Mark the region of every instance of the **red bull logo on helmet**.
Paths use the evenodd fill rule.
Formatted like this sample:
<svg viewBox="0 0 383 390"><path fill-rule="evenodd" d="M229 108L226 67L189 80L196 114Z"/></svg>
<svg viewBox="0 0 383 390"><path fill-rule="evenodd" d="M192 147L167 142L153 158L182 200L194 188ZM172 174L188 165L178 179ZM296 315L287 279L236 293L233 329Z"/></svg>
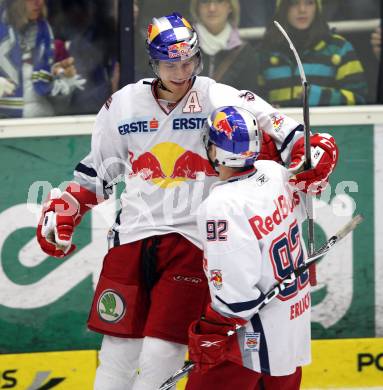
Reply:
<svg viewBox="0 0 383 390"><path fill-rule="evenodd" d="M245 158L252 158L256 156L256 153L251 151L244 151L246 152L242 152L241 155L242 156Z"/></svg>
<svg viewBox="0 0 383 390"><path fill-rule="evenodd" d="M232 136L235 131L237 127L236 125L232 126L231 125L228 119L228 116L223 112L218 112L214 119L213 124L214 128L219 132L220 132L224 133L229 140L232 140Z"/></svg>
<svg viewBox="0 0 383 390"><path fill-rule="evenodd" d="M172 45L168 46L168 55L170 59L172 59L182 57L189 57L191 52L191 47L189 43L185 42L180 42Z"/></svg>
<svg viewBox="0 0 383 390"><path fill-rule="evenodd" d="M148 41L151 42L158 36L160 32L158 26L151 24L148 26L147 37Z"/></svg>
<svg viewBox="0 0 383 390"><path fill-rule="evenodd" d="M215 269L210 271L210 282L212 282L214 287L218 290L220 290L221 289L223 285L223 281L222 274L221 270L220 270Z"/></svg>

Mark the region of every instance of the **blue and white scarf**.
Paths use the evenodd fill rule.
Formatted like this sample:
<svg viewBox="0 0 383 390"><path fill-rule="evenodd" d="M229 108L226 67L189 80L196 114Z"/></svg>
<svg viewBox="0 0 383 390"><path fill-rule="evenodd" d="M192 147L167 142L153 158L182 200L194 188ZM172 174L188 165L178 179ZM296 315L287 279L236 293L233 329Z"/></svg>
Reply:
<svg viewBox="0 0 383 390"><path fill-rule="evenodd" d="M22 52L18 35L12 27L5 22L4 14L4 10L0 8L0 76L10 80L17 86L13 95L0 97L0 118L19 117L23 117L23 109L24 103L23 99ZM54 43L53 35L49 24L44 20L37 21L37 32L35 45L32 56L33 68L32 80L35 91L42 96L46 96L50 95L53 85L53 78L51 72L51 67L53 63L54 49L53 43Z"/></svg>

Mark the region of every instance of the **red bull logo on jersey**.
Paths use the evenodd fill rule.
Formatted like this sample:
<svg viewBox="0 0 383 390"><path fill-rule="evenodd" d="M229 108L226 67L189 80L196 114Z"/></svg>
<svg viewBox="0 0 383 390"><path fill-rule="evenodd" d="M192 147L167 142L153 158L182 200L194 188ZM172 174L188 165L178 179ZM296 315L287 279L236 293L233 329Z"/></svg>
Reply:
<svg viewBox="0 0 383 390"><path fill-rule="evenodd" d="M260 333L252 332L247 332L245 333L244 344L244 349L248 351L257 352L259 351L260 339Z"/></svg>
<svg viewBox="0 0 383 390"><path fill-rule="evenodd" d="M274 131L277 132L279 132L283 124L284 120L284 116L282 115L276 114L278 115L273 115L271 119L272 119Z"/></svg>
<svg viewBox="0 0 383 390"><path fill-rule="evenodd" d="M121 135L131 134L132 133L144 133L153 132L157 131L159 127L159 123L157 119L153 117L149 120L141 119L137 120L133 120L132 122L125 123L119 126L118 130Z"/></svg>
<svg viewBox="0 0 383 390"><path fill-rule="evenodd" d="M284 195L280 195L278 198L273 201L275 208L273 212L269 215L265 216L256 215L250 218L249 222L258 240L259 240L271 233L275 228L276 226L280 225L282 221L286 219L300 203L300 198L298 193L294 192L291 199L287 199Z"/></svg>
<svg viewBox="0 0 383 390"><path fill-rule="evenodd" d="M209 281L212 282L214 287L218 290L220 290L222 287L223 286L222 271L217 269L216 269L210 271L210 277Z"/></svg>
<svg viewBox="0 0 383 390"><path fill-rule="evenodd" d="M207 160L197 153L187 150L175 143L168 142L164 142L156 145L150 150L138 156L133 152L129 151L129 162L131 165L131 172L130 176L138 176L145 180L150 181L154 184L163 188L174 187L187 180L197 180L197 175L202 174L209 176L216 176L216 173Z"/></svg>
<svg viewBox="0 0 383 390"><path fill-rule="evenodd" d="M227 118L227 116L224 112L220 111L216 116L213 123L214 128L223 133L227 136L227 138L231 140L233 134L238 126L234 125L235 126L232 126Z"/></svg>
<svg viewBox="0 0 383 390"><path fill-rule="evenodd" d="M186 42L181 42L168 46L168 56L170 59L182 57L188 57L190 56L191 48L190 44Z"/></svg>

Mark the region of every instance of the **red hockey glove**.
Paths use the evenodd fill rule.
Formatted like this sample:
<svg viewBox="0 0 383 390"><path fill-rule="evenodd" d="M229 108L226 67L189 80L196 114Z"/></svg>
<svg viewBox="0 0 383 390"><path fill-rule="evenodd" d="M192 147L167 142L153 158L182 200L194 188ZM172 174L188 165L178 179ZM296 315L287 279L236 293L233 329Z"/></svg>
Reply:
<svg viewBox="0 0 383 390"><path fill-rule="evenodd" d="M314 194L319 194L327 185L329 176L335 167L338 159L338 149L334 139L330 134L313 134L310 138L312 166L312 168L308 170L302 171L304 167L304 141L303 137L294 144L291 154L291 163L288 170L294 175L290 178L290 183L292 184L302 191Z"/></svg>
<svg viewBox="0 0 383 390"><path fill-rule="evenodd" d="M192 322L189 328L189 357L195 364L195 370L204 373L216 365L222 362L226 359L226 354L230 335L234 334L237 328L244 325L246 321L239 318L231 318L223 316L214 310L208 305L205 316L198 320Z"/></svg>
<svg viewBox="0 0 383 390"><path fill-rule="evenodd" d="M43 206L42 215L37 228L37 239L42 250L49 255L54 257L61 258L67 256L77 248L72 242L72 238L75 226L79 224L84 213L98 203L96 195L75 183L71 183L63 193L57 188L52 189L46 201Z"/></svg>
<svg viewBox="0 0 383 390"><path fill-rule="evenodd" d="M282 160L275 144L273 140L270 135L263 131L262 135L263 139L262 138L261 150L259 156L257 160L272 160L280 163Z"/></svg>

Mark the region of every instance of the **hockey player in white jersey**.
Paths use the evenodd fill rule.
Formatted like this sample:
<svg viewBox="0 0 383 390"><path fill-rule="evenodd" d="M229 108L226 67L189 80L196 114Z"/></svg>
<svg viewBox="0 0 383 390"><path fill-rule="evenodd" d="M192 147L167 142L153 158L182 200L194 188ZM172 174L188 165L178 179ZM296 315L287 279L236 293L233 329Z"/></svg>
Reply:
<svg viewBox="0 0 383 390"><path fill-rule="evenodd" d="M204 270L209 283L211 302L202 318L193 322L189 331L189 357L197 366L190 376L186 390L209 389L228 389L254 390L258 388L269 390L299 390L302 366L310 363L310 288L308 272L303 274L258 313L255 308L269 290L304 262L304 247L301 232L301 224L305 218L305 210L303 198L289 182L291 174L285 167L272 161L259 161L262 135L254 115L243 108L228 106L215 110L208 119L207 127L208 151L211 160L217 168L220 181L213 185L210 195L201 205L198 214L198 227L204 250ZM222 131L221 120L226 122L226 130Z"/></svg>
<svg viewBox="0 0 383 390"><path fill-rule="evenodd" d="M208 162L201 138L201 133L208 114L217 107L211 97L217 85L212 79L198 76L202 64L197 35L187 20L175 13L164 17L154 19L149 26L146 43L151 65L156 75L155 79L145 79L125 87L115 93L98 112L92 135L91 151L75 168L74 179L62 194L55 189L44 206L37 233L40 246L49 255L61 258L69 255L75 248L72 238L75 227L79 224L84 213L108 197L117 181L124 181L125 188L121 196L121 207L110 235L111 247L104 259L102 271L95 293L88 323L90 329L104 334L94 388L104 390L155 389L177 369L182 366L187 346L187 330L192 320L200 317L209 295L202 265L203 258L195 221L196 209L208 193L211 183L216 181L216 174ZM286 164L300 164L303 147L299 142L302 137L302 126L292 119L284 116L251 92L229 89L225 96L244 105L255 114L267 140L261 154L266 159L277 159ZM323 158L331 161L312 170L316 181L326 178L333 168L331 153L325 152Z"/></svg>

